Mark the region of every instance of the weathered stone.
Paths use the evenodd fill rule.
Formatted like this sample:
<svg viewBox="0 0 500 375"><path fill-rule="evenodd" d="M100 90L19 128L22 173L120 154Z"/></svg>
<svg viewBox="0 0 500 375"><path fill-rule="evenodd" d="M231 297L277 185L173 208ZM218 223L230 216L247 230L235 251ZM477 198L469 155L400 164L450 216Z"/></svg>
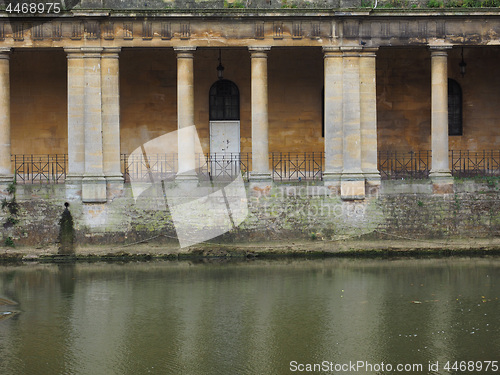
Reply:
<svg viewBox="0 0 500 375"><path fill-rule="evenodd" d="M432 152L432 168L430 172L431 179L451 177L449 166L448 151L448 85L447 62L447 54L446 50L452 47L431 47L431 87L432 91L431 96L432 105L431 110L431 130Z"/></svg>
<svg viewBox="0 0 500 375"><path fill-rule="evenodd" d="M488 237L495 234L500 228L500 202L498 190L485 184L467 184L467 189L459 184L454 195L447 191L434 195L431 190L416 192L412 183L382 181L380 195L360 201L344 201L337 195L323 194L321 190L309 188L276 184L264 194L249 198L249 215L242 225L225 235L224 241L242 241L307 238L313 231L326 240L361 235L387 239L397 236L419 240L432 238L475 237ZM171 217L168 211L142 206L127 194L105 204L85 204L77 201L71 204L71 213L75 224L76 248L85 244L112 244L129 243L155 237L164 242L170 237L176 237ZM44 186L35 189L30 185L17 192L20 209L19 222L5 234L15 238L16 244L41 246L56 243L59 233L58 223L61 213L61 205L64 201L64 186L58 186L48 195L50 187ZM200 217L194 225L198 226L206 224ZM35 193L46 198L33 199Z"/></svg>
<svg viewBox="0 0 500 375"><path fill-rule="evenodd" d="M11 166L11 142L10 135L11 131L10 110L10 81L9 62L10 48L0 47L0 184L5 185L11 182L13 178Z"/></svg>
<svg viewBox="0 0 500 375"><path fill-rule="evenodd" d="M123 182L123 175L121 171L120 146L120 101L119 78L119 56L120 48L104 48L101 61L102 67L101 71L102 95L102 118L103 166L103 172L108 183L113 185L113 189L118 189L122 188ZM111 196L116 194L107 194Z"/></svg>
<svg viewBox="0 0 500 375"><path fill-rule="evenodd" d="M332 189L340 188L340 178L343 166L343 123L342 108L343 98L342 94L343 84L342 53L339 48L333 47L323 49L324 53L324 106L325 160L325 166L324 179Z"/></svg>
<svg viewBox="0 0 500 375"><path fill-rule="evenodd" d="M433 194L453 194L454 192L454 187L453 183L447 183L441 182L443 183L433 183L432 186L433 189L432 190Z"/></svg>
<svg viewBox="0 0 500 375"><path fill-rule="evenodd" d="M252 116L252 170L250 178L258 180L270 180L271 176L269 166L268 110L268 95L267 54L270 49L269 47L250 47L251 61L251 94Z"/></svg>

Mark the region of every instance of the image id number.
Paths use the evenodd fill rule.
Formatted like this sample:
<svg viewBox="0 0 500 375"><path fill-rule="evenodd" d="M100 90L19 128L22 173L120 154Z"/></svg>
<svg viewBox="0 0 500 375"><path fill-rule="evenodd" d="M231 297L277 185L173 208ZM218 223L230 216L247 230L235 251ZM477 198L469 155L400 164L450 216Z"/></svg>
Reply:
<svg viewBox="0 0 500 375"><path fill-rule="evenodd" d="M20 14L33 14L54 13L56 14L61 12L60 3L46 2L48 3L24 2L20 3L15 3L17 4L9 3L4 11L11 14L13 13Z"/></svg>

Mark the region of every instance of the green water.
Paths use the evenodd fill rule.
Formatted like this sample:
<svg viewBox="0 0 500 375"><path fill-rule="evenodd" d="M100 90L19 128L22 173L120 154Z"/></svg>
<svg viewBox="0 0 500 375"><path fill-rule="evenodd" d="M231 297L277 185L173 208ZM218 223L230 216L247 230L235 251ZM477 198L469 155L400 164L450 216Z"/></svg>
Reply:
<svg viewBox="0 0 500 375"><path fill-rule="evenodd" d="M91 375L156 374L220 375L245 374L269 375L285 374L499 374L500 347L500 258L448 258L444 259L366 260L347 260L343 259L259 261L232 263L161 262L117 264L102 263L69 265L33 264L18 266L0 266L0 297L19 302L14 306L0 303L0 375L87 374ZM398 364L407 365L407 371L395 368ZM464 371L463 365L472 366Z"/></svg>

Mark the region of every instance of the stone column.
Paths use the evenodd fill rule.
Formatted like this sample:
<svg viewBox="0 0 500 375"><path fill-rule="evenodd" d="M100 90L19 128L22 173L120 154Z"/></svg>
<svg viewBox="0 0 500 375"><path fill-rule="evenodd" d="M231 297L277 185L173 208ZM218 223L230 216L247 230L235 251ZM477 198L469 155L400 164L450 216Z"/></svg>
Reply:
<svg viewBox="0 0 500 375"><path fill-rule="evenodd" d="M104 175L107 182L107 194L109 199L121 194L123 190L123 175L121 171L120 146L120 111L119 70L119 57L120 47L112 47L110 48L104 48L102 56L101 80L102 82L102 123L103 131L102 135L103 143L103 165Z"/></svg>
<svg viewBox="0 0 500 375"><path fill-rule="evenodd" d="M84 138L85 144L85 169L82 181L82 201L89 203L106 202L106 182L103 171L102 114L101 58L102 48L94 47L82 47L84 62L84 79L85 83L84 90L84 124L85 134Z"/></svg>
<svg viewBox="0 0 500 375"><path fill-rule="evenodd" d="M11 164L11 142L10 131L11 129L10 118L10 48L0 47L0 194L13 180L13 176Z"/></svg>
<svg viewBox="0 0 500 375"><path fill-rule="evenodd" d="M368 187L377 187L381 184L381 179L377 164L377 119L376 96L376 52L379 48L367 48L361 53L360 66L360 104L361 136L361 168Z"/></svg>
<svg viewBox="0 0 500 375"><path fill-rule="evenodd" d="M267 63L268 53L271 47L249 47L251 58L251 105L252 137L252 170L250 174L250 179L256 181L271 181L271 173L269 167L269 151L268 128L268 92Z"/></svg>
<svg viewBox="0 0 500 375"><path fill-rule="evenodd" d="M450 174L448 155L448 89L447 84L448 80L447 69L447 49L452 47L431 47L431 136L432 158L432 167L430 173L430 177L434 185L448 185L452 183L451 172ZM434 186L435 190L443 190L438 186ZM450 190L445 188L444 190Z"/></svg>
<svg viewBox="0 0 500 375"><path fill-rule="evenodd" d="M189 131L189 127L195 126L194 111L194 53L197 47L176 47L175 50L177 54L177 101L178 123L178 171L177 180L191 180L196 179L195 168L196 168L195 141L195 132Z"/></svg>
<svg viewBox="0 0 500 375"><path fill-rule="evenodd" d="M324 57L324 117L325 135L324 139L325 155L325 165L323 177L324 184L336 193L340 193L340 183L343 166L343 91L343 78L342 53L338 47L323 47Z"/></svg>
<svg viewBox="0 0 500 375"><path fill-rule="evenodd" d="M84 63L83 54L80 48L64 48L67 55L67 81L68 95L67 99L68 105L68 161L66 179L66 191L67 199L80 199L81 195L81 184L85 168L84 115L84 89L85 85L84 74Z"/></svg>
<svg viewBox="0 0 500 375"><path fill-rule="evenodd" d="M361 167L361 143L360 78L360 53L361 47L341 47L343 54L343 112L342 110L344 135L343 142L343 169L341 179L341 197L348 200L355 199L364 199L365 195L365 182L363 173Z"/></svg>

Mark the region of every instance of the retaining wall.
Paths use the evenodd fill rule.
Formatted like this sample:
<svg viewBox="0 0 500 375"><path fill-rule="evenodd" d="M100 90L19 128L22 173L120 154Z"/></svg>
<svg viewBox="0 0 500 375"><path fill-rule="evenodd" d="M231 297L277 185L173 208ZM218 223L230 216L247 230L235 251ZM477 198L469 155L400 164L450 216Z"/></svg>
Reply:
<svg viewBox="0 0 500 375"><path fill-rule="evenodd" d="M342 201L339 196L331 194L321 183L311 184L274 184L270 190L264 191L246 185L249 214L240 226L211 241L240 242L271 240L291 241L295 239L312 238L336 239L349 238L419 238L452 238L459 237L486 238L500 235L500 187L496 179L488 182L478 183L471 181L455 182L453 194L432 194L432 187L429 182L384 181L379 191L362 201ZM77 199L67 200L66 185L17 185L16 197L20 210L16 216L17 224L2 227L0 247L10 237L16 245L42 246L51 245L57 242L60 216L64 210L64 202L69 201L75 224L77 245L92 244L124 244L155 237L162 241L176 241L176 232L170 211L162 198L142 198L134 200L130 187L126 185L122 197L116 197L106 204L83 204ZM212 224L209 213L201 211L197 219L193 219L192 228ZM5 223L10 215L5 208L0 213L0 223Z"/></svg>

